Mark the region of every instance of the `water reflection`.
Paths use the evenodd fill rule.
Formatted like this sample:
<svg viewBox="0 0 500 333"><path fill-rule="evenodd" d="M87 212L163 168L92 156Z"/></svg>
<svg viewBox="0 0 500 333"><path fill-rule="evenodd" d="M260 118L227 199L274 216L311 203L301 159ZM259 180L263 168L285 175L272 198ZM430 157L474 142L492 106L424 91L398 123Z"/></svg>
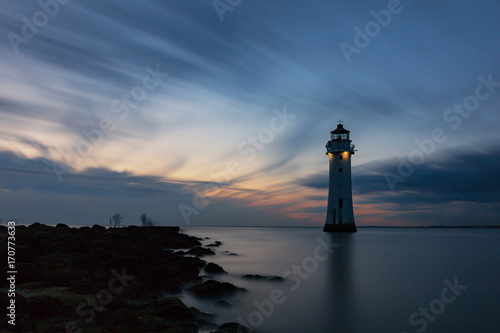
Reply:
<svg viewBox="0 0 500 333"><path fill-rule="evenodd" d="M327 263L329 281L326 286L324 295L328 298L324 301L326 313L325 318L331 317L331 332L356 332L356 322L355 313L355 308L354 292L356 288L355 284L352 261L353 241L354 234L330 234L331 241L340 245L332 254Z"/></svg>
<svg viewBox="0 0 500 333"><path fill-rule="evenodd" d="M198 235L222 241L223 245L218 250L217 256L208 259L225 268L230 273L220 278L250 291L240 298L230 300L232 307L224 310L206 307L198 300L184 296L189 306L196 306L205 311L219 313L218 323L236 320L240 316L248 321L249 315L258 310L253 301L261 302L270 299L270 292L276 288L282 290L287 300L282 304L276 305L270 316L264 315L262 325L254 328L258 333L275 333L279 332L296 333L310 332L321 333L355 333L360 332L381 333L406 331L412 333L422 326L410 325L409 316L440 296L444 279L452 279L457 276L460 282L470 286L456 302L447 306L444 312L434 321L430 322L426 332L492 332L499 322L498 313L500 294L500 266L492 265L500 252L500 231L464 230L361 229L357 234L325 234L319 229L256 228L234 229L227 228L193 229ZM318 265L308 271L308 277L300 280L300 287L295 288L292 274L286 282L250 281L241 278L242 274L280 275L286 271L310 261L318 244L318 237L324 241L328 235L333 243L339 244L325 261L318 260ZM238 252L239 256L229 256L223 251Z"/></svg>

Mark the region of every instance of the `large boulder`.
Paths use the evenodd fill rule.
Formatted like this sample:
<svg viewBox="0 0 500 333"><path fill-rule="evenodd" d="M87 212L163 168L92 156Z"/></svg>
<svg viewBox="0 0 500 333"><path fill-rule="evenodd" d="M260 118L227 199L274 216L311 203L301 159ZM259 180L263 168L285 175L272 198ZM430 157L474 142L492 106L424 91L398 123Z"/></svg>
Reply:
<svg viewBox="0 0 500 333"><path fill-rule="evenodd" d="M194 255L196 256L211 255L215 255L215 253L213 250L197 246L195 247L194 247L185 253L188 254Z"/></svg>
<svg viewBox="0 0 500 333"><path fill-rule="evenodd" d="M209 262L205 267L205 272L211 274L220 274L227 273L222 267L217 264Z"/></svg>
<svg viewBox="0 0 500 333"><path fill-rule="evenodd" d="M237 287L230 283L226 282L221 282L213 280L209 280L199 284L195 285L188 289L192 292L192 293L199 297L210 298L217 298L233 294L239 291L246 291L246 289Z"/></svg>
<svg viewBox="0 0 500 333"><path fill-rule="evenodd" d="M133 311L129 309L122 309L110 314L108 328L111 332L118 333L136 333L139 325L139 321Z"/></svg>
<svg viewBox="0 0 500 333"><path fill-rule="evenodd" d="M32 318L37 319L41 319L57 317L65 317L73 312L74 308L64 303L60 300L56 298L45 295L37 296L26 298L26 304L27 312Z"/></svg>
<svg viewBox="0 0 500 333"><path fill-rule="evenodd" d="M158 316L152 315L142 315L137 318L139 323L138 326L138 331L141 332L156 332L161 331L167 328L167 324L164 319Z"/></svg>
<svg viewBox="0 0 500 333"><path fill-rule="evenodd" d="M16 282L20 284L34 282L39 281L41 276L40 270L38 268L34 263L21 263L16 266L18 273L16 277Z"/></svg>

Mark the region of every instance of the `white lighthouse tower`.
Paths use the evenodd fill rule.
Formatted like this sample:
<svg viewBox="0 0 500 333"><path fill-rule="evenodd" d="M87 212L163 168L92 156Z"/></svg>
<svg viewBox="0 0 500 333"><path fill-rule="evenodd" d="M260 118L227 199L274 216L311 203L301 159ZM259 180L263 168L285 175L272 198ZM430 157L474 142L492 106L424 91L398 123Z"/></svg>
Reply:
<svg viewBox="0 0 500 333"><path fill-rule="evenodd" d="M339 121L337 128L331 132L331 140L327 142L326 147L329 158L329 185L328 202L326 218L324 229L325 232L357 232L354 219L352 195L351 166L351 158L355 151L349 136L350 131L346 130L343 126L342 121Z"/></svg>

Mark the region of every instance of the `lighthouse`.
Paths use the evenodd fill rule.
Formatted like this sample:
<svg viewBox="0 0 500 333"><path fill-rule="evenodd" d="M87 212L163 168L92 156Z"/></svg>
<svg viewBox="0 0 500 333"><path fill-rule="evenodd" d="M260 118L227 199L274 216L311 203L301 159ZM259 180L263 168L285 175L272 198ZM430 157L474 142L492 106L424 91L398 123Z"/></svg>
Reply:
<svg viewBox="0 0 500 333"><path fill-rule="evenodd" d="M355 151L349 136L350 131L346 130L343 126L342 121L339 121L336 129L331 132L331 138L326 145L327 152L326 153L329 157L329 187L326 220L324 228L324 232L357 232L354 219L352 193L351 166L351 159Z"/></svg>

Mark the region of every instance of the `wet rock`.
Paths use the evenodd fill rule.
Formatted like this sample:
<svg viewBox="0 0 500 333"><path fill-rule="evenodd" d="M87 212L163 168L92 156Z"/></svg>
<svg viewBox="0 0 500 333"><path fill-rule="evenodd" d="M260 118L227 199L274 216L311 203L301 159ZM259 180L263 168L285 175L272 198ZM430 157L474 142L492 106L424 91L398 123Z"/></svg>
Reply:
<svg viewBox="0 0 500 333"><path fill-rule="evenodd" d="M247 275L242 275L242 278L247 279L264 279L264 277L260 275L246 274Z"/></svg>
<svg viewBox="0 0 500 333"><path fill-rule="evenodd" d="M25 228L18 228L16 235L21 243L16 254L20 271L18 281L26 295L39 295L23 298L21 294L16 295L17 319L26 321L26 331L49 332L65 332L64 325L72 321L85 332L103 333L126 332L169 332L196 333L198 328L195 320L213 321L213 318L201 318L194 310L187 308L178 298L165 298L160 295L164 292L175 293L180 292L183 284L187 282L201 282L199 270L208 264L198 257L187 256L169 249L191 249L190 254L198 255L215 254L211 249L201 247L199 239L179 233L179 227L128 227L107 229L102 226L72 228L65 226L49 227L38 223ZM115 278L114 287L120 289L109 304L99 306L91 323L85 323L85 319L77 316L74 309L89 297L95 296L101 290L109 290L108 282ZM116 280L116 274L133 277L124 283ZM0 297L0 304L5 303Z"/></svg>
<svg viewBox="0 0 500 333"><path fill-rule="evenodd" d="M254 333L254 331L247 327L243 325L236 323L224 323L216 330L209 333Z"/></svg>
<svg viewBox="0 0 500 333"><path fill-rule="evenodd" d="M16 316L15 326L15 330L13 330L13 326L8 323L9 318L7 317L3 318L0 322L0 331L8 333L9 332L37 332L37 328L35 322L30 315L23 313L17 313Z"/></svg>
<svg viewBox="0 0 500 333"><path fill-rule="evenodd" d="M34 319L46 318L57 317L63 317L71 313L74 309L70 306L64 303L59 299L44 295L40 295L42 296L37 296L26 298L26 307L27 313Z"/></svg>
<svg viewBox="0 0 500 333"><path fill-rule="evenodd" d="M194 324L189 324L187 325L186 325L171 327L167 329L162 331L162 333L198 333L198 327Z"/></svg>
<svg viewBox="0 0 500 333"><path fill-rule="evenodd" d="M285 281L285 279L281 277L277 276L263 276L259 275L245 274L247 275L242 275L242 278L252 280L264 280L276 282L281 282Z"/></svg>
<svg viewBox="0 0 500 333"><path fill-rule="evenodd" d="M208 247L218 247L223 244L219 241L214 241L216 242L206 245Z"/></svg>
<svg viewBox="0 0 500 333"><path fill-rule="evenodd" d="M36 222L28 226L29 229L31 229L39 231L48 231L52 229L53 228L44 224L38 223L40 222Z"/></svg>
<svg viewBox="0 0 500 333"><path fill-rule="evenodd" d="M46 270L42 273L42 278L43 280L51 283L52 285L62 287L69 287L75 285L78 281L83 282L85 278L86 272L84 274L81 270L69 268L62 268L64 269ZM91 280L87 279L90 284ZM81 291L87 291L86 289ZM91 290L87 290L91 292Z"/></svg>
<svg viewBox="0 0 500 333"><path fill-rule="evenodd" d="M111 332L122 333L133 333L137 332L137 328L139 324L138 320L133 311L129 309L122 309L124 310L119 310L111 314L109 321L108 328Z"/></svg>
<svg viewBox="0 0 500 333"><path fill-rule="evenodd" d="M186 254L197 255L195 256L211 255L215 255L215 252L212 250L197 246L198 247L193 247L193 248L186 252Z"/></svg>
<svg viewBox="0 0 500 333"><path fill-rule="evenodd" d="M278 276L271 276L273 277L269 277L269 281L278 282L282 282L286 281L286 279L282 277Z"/></svg>
<svg viewBox="0 0 500 333"><path fill-rule="evenodd" d="M162 333L184 333L184 329L180 326L176 326L178 327L172 327L168 329L162 331Z"/></svg>
<svg viewBox="0 0 500 333"><path fill-rule="evenodd" d="M159 317L167 321L181 321L194 322L195 319L190 309L185 306L173 305L169 305L155 310L154 313Z"/></svg>
<svg viewBox="0 0 500 333"><path fill-rule="evenodd" d="M207 320L202 319L198 319L196 322L196 323L201 329L208 330L213 330L218 328L220 326L215 323Z"/></svg>
<svg viewBox="0 0 500 333"><path fill-rule="evenodd" d="M209 280L200 284L193 286L189 289L192 293L199 297L210 298L214 298L233 294L239 291L246 291L246 289L237 287L230 283L226 282L221 282L213 280Z"/></svg>
<svg viewBox="0 0 500 333"><path fill-rule="evenodd" d="M182 306L184 307L185 305L182 301L182 300L177 297L163 297L154 301L154 303L156 306L157 307L161 307L173 305Z"/></svg>
<svg viewBox="0 0 500 333"><path fill-rule="evenodd" d="M179 298L175 297L165 297L154 301L151 305L155 307L148 313L157 316L170 323L174 322L181 323L191 323L195 321L195 317L191 309L186 306Z"/></svg>
<svg viewBox="0 0 500 333"><path fill-rule="evenodd" d="M27 246L18 244L16 251L15 259L18 264L23 263L31 263L35 262L35 256L33 253ZM21 240L24 242L24 239ZM7 242L4 244L7 245ZM7 253L7 251L4 252Z"/></svg>
<svg viewBox="0 0 500 333"><path fill-rule="evenodd" d="M16 266L18 273L16 277L16 282L20 284L27 283L35 282L40 280L41 275L40 271L37 266L33 263L21 263Z"/></svg>
<svg viewBox="0 0 500 333"><path fill-rule="evenodd" d="M228 302L224 300L218 300L215 304L216 306L224 308L228 308L231 307L231 304Z"/></svg>
<svg viewBox="0 0 500 333"><path fill-rule="evenodd" d="M197 267L199 268L203 268L207 265L207 261L204 260L197 257L196 256L197 261L196 262Z"/></svg>
<svg viewBox="0 0 500 333"><path fill-rule="evenodd" d="M158 316L150 315L142 315L137 318L139 323L138 326L138 331L141 332L155 332L160 331L167 328L167 324L164 319Z"/></svg>
<svg viewBox="0 0 500 333"><path fill-rule="evenodd" d="M224 251L222 252L228 255L234 256L238 256L238 254L231 252L230 252L226 250L227 251Z"/></svg>
<svg viewBox="0 0 500 333"><path fill-rule="evenodd" d="M198 319L203 319L207 321L214 321L216 316L215 315L211 313L203 312L193 307L190 307L190 309L194 316Z"/></svg>
<svg viewBox="0 0 500 333"><path fill-rule="evenodd" d="M206 266L205 268L205 272L212 274L220 274L227 273L222 267L217 264L209 262Z"/></svg>

